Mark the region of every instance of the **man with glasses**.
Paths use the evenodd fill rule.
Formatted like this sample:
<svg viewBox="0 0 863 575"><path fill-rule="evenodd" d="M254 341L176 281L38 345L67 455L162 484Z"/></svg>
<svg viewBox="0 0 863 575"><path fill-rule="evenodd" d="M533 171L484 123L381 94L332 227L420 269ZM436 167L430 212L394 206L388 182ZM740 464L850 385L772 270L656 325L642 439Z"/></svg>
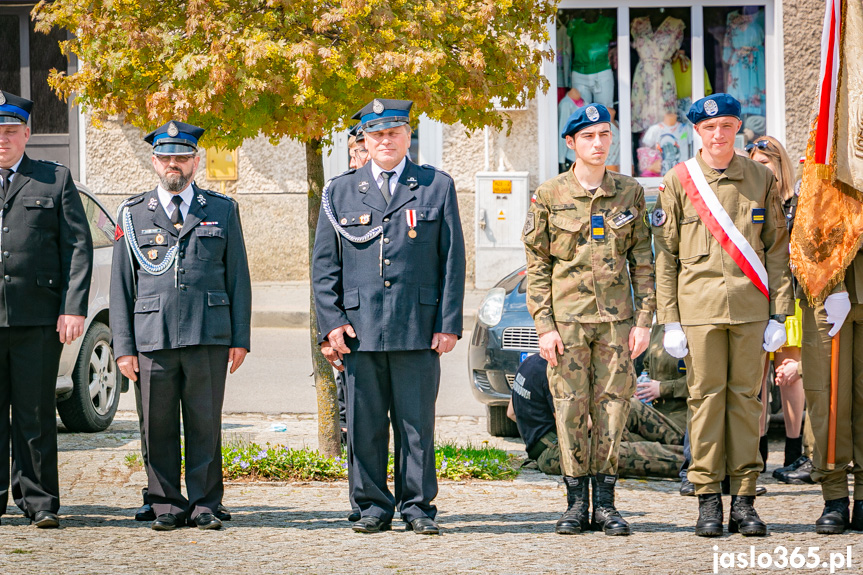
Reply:
<svg viewBox="0 0 863 575"><path fill-rule="evenodd" d="M349 164L349 169L358 169L362 167L367 163L369 158L368 151L365 146L365 135L361 128L361 124L358 123L350 130L349 135L348 147L350 159Z"/></svg>
<svg viewBox="0 0 863 575"><path fill-rule="evenodd" d="M85 211L69 170L58 164L30 159L24 151L31 132L27 124L34 102L0 90L0 284L0 456L0 516L6 512L10 475L10 436L14 458L11 469L12 492L16 503L38 528L55 528L59 526L59 492L55 392L57 375L63 343L69 344L82 335L87 312L92 263L92 243Z"/></svg>
<svg viewBox="0 0 863 575"><path fill-rule="evenodd" d="M142 439L147 451L148 499L156 516L152 529L171 530L186 523L205 530L223 527L217 515L222 498L221 414L228 363L232 374L241 366L250 346L251 292L249 271L237 202L227 196L199 188L192 182L198 165L197 142L205 130L174 120L147 135L144 140L153 146L152 164L161 182L154 190L130 198L120 208L113 257L110 306L115 355L121 373L140 386L143 421ZM185 469L187 498L181 492L180 409L185 433Z"/></svg>

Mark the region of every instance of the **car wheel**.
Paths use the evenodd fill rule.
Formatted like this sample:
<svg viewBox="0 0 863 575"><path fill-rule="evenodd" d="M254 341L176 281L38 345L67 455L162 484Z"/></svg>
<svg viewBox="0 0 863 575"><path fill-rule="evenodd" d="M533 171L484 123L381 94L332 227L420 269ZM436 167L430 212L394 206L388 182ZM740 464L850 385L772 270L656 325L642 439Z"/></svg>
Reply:
<svg viewBox="0 0 863 575"><path fill-rule="evenodd" d="M517 426L515 422L508 418L506 414L507 406L487 406L487 430L490 435L497 437L519 437Z"/></svg>
<svg viewBox="0 0 863 575"><path fill-rule="evenodd" d="M105 324L93 321L85 334L72 376L74 388L70 396L57 404L57 410L64 425L71 432L93 432L105 430L111 423L117 410L121 389L121 375L117 367L111 345L111 331Z"/></svg>

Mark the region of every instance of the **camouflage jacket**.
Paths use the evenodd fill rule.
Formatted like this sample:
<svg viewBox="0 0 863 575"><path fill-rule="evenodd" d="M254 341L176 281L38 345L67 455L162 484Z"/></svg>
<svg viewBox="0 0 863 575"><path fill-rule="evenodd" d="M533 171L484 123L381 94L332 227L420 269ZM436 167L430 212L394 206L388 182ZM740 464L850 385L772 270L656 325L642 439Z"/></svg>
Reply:
<svg viewBox="0 0 863 575"><path fill-rule="evenodd" d="M780 197L773 174L765 167L749 159L735 155L727 169L722 174L706 165L699 152L697 161L708 183L737 228L760 257L768 276L769 301L724 250L702 221L673 169L665 175L654 214L661 214L651 218L656 249L657 319L659 323L679 322L684 325L731 324L765 321L773 314L792 315L795 309L789 264L789 238Z"/></svg>
<svg viewBox="0 0 863 575"><path fill-rule="evenodd" d="M644 367L651 379L659 381L660 389L660 397L652 401L653 407L661 412L683 427L686 425L686 401L689 396L687 385L686 367L684 361L674 358L665 351L663 343L664 335L664 326L660 324L655 324L652 329L649 345L644 360Z"/></svg>
<svg viewBox="0 0 863 575"><path fill-rule="evenodd" d="M607 171L600 187L592 194L583 188L571 170L544 183L534 194L523 231L527 260L527 305L540 335L555 329L555 322L595 323L626 320L635 316L636 325L646 327L651 325L655 304L653 261L649 228L644 222L645 201L643 189L634 178Z"/></svg>

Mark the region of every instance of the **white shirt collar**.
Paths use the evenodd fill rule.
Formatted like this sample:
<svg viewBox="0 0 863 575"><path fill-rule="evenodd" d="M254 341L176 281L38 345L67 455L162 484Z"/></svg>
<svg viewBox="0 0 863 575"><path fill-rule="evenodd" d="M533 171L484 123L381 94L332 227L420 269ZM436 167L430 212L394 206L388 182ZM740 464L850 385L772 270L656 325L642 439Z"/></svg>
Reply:
<svg viewBox="0 0 863 575"><path fill-rule="evenodd" d="M157 186L157 191L160 202L169 217L172 215L174 209L174 205L171 200L174 194L164 189L161 184ZM179 194L183 201L180 207L184 220L187 215L194 197L194 191L191 183Z"/></svg>
<svg viewBox="0 0 863 575"><path fill-rule="evenodd" d="M405 168L407 160L405 156L401 161L393 170L387 170L395 172L394 177L390 177L390 184L391 192L393 191ZM385 170L379 166L372 159L371 164L371 168L372 174L378 187L382 186L383 180L381 175Z"/></svg>

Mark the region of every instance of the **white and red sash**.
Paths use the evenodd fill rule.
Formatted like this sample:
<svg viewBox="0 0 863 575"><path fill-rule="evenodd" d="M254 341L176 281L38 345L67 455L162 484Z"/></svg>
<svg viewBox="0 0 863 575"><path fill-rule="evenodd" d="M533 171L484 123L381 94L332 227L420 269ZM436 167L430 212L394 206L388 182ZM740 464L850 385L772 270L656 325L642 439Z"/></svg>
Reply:
<svg viewBox="0 0 863 575"><path fill-rule="evenodd" d="M674 169L686 193L705 225L721 246L761 292L769 299L767 271L753 248L735 225L706 180L695 157L685 162L677 164Z"/></svg>

